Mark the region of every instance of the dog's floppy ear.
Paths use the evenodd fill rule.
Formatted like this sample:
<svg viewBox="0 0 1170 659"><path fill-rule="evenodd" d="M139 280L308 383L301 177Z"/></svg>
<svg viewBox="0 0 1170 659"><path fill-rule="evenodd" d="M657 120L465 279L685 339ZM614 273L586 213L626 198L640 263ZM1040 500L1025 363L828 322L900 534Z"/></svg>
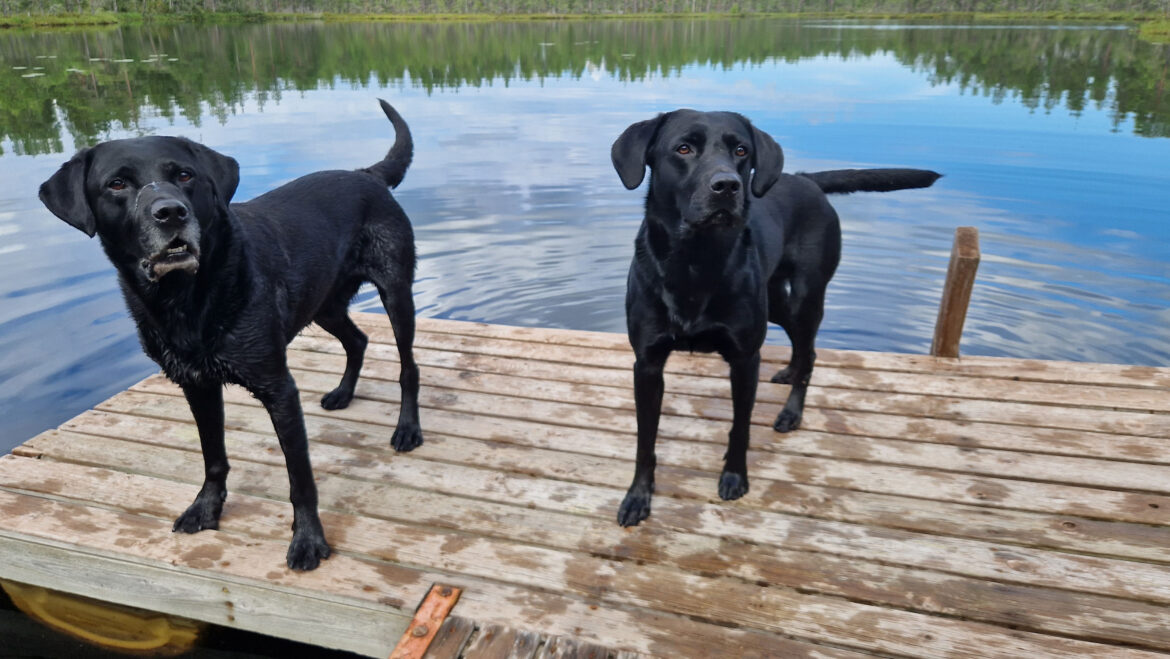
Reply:
<svg viewBox="0 0 1170 659"><path fill-rule="evenodd" d="M96 219L85 195L85 184L89 149L83 149L70 160L61 166L58 171L40 186L38 195L43 204L55 215L69 224L85 233L92 238L96 231Z"/></svg>
<svg viewBox="0 0 1170 659"><path fill-rule="evenodd" d="M756 197L762 197L778 180L783 168L784 158L782 149L771 136L757 128L745 119L745 121L751 129L753 141L752 164L754 171L751 184L752 194Z"/></svg>
<svg viewBox="0 0 1170 659"><path fill-rule="evenodd" d="M656 118L635 123L629 126L613 144L611 148L611 160L625 187L632 190L638 187L644 178L647 152L665 115L661 114Z"/></svg>
<svg viewBox="0 0 1170 659"><path fill-rule="evenodd" d="M197 142L184 139L184 141L200 163L202 167L212 179L215 189L222 202L226 204L230 202L236 191L239 181L239 164L235 159L220 153Z"/></svg>

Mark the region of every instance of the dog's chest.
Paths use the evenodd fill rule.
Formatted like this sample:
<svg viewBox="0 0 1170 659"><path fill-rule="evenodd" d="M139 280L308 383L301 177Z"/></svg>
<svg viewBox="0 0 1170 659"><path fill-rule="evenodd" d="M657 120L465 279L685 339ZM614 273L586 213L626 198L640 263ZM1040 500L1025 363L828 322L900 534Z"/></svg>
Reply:
<svg viewBox="0 0 1170 659"><path fill-rule="evenodd" d="M180 385L190 385L205 386L237 381L231 361L225 358L214 345L188 336L169 336L156 330L147 329L141 331L140 335L144 350L162 369L168 378Z"/></svg>

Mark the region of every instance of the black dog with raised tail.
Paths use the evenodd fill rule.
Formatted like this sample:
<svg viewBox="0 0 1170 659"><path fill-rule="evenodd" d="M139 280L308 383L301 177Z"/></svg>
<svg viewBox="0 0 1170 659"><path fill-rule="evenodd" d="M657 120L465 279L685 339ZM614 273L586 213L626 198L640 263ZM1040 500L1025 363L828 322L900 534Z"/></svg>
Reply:
<svg viewBox="0 0 1170 659"><path fill-rule="evenodd" d="M769 320L785 329L793 345L791 362L771 379L793 388L773 427L783 433L798 428L815 357L814 339L823 315L825 289L840 259L841 237L837 215L824 194L929 187L940 176L932 171L907 169L844 170L794 175L782 174L783 154L777 142L736 113L678 110L629 126L612 146L611 159L625 187L633 190L642 182L647 165L651 172L643 222L638 233L628 278L626 305L629 340L635 353L634 384L637 425L636 472L617 516L621 526L634 526L649 515L656 460L654 448L664 387L663 368L673 350L717 352L730 364L733 420L718 493L725 500L737 499L748 492L747 461L750 422L759 375L760 353Z"/></svg>
<svg viewBox="0 0 1170 659"><path fill-rule="evenodd" d="M110 141L81 151L40 187L40 198L55 215L92 237L96 234L113 265L144 350L183 389L198 428L205 465L205 482L195 500L176 520L173 530L188 533L217 528L226 494L228 464L224 441L223 384L232 382L248 389L267 408L286 459L295 521L286 563L292 570L312 570L330 554L319 517L299 392L286 362L286 345L312 321L340 339L348 358L341 383L320 401L327 410L345 407L352 399L368 338L348 319L347 305L364 281L374 282L392 323L401 360L402 405L391 443L396 450L408 451L422 443L418 412L419 371L411 354L415 321L412 288L416 259L411 222L386 189L399 185L413 157L409 127L384 100L381 106L397 132L394 145L382 162L358 171L317 171L248 201L229 205L240 178L237 161L197 143L176 137L148 137Z"/></svg>

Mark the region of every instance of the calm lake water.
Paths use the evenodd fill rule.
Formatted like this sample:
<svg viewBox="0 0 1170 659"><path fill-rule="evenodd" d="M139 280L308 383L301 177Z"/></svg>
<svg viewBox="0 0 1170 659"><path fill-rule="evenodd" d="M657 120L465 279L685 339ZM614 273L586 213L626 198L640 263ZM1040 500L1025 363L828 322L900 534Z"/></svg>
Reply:
<svg viewBox="0 0 1170 659"><path fill-rule="evenodd" d="M110 267L97 243L53 217L36 199L37 186L79 147L106 139L149 134L187 135L237 158L242 167L239 201L315 169L364 167L381 158L394 137L374 98L390 100L411 124L416 158L396 196L415 223L420 259L415 295L419 315L523 325L624 331L623 288L645 190L626 192L609 164L609 145L628 124L677 107L742 111L784 145L788 171L893 166L932 168L946 175L930 190L837 197L844 230L844 257L829 294L820 346L887 351L927 352L954 228L972 224L981 230L983 257L962 347L963 353L1162 365L1170 362L1170 102L1165 95L1170 49L1144 43L1118 27L980 26L730 20L484 23L195 26L0 34L0 405L0 452L80 412L155 370L141 352ZM375 293L365 289L353 303L357 309L380 310ZM781 331L772 330L770 342L786 343Z"/></svg>

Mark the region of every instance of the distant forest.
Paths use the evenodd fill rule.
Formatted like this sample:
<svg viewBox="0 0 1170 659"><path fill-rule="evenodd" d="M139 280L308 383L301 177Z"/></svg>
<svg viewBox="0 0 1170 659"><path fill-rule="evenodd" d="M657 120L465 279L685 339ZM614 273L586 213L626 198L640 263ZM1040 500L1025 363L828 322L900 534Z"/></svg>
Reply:
<svg viewBox="0 0 1170 659"><path fill-rule="evenodd" d="M0 12L4 15L24 14L32 15L105 12L155 14L249 13L298 13L450 15L608 14L763 13L832 13L921 14L962 12L997 13L1094 14L1113 13L1170 15L1170 0L0 0Z"/></svg>

